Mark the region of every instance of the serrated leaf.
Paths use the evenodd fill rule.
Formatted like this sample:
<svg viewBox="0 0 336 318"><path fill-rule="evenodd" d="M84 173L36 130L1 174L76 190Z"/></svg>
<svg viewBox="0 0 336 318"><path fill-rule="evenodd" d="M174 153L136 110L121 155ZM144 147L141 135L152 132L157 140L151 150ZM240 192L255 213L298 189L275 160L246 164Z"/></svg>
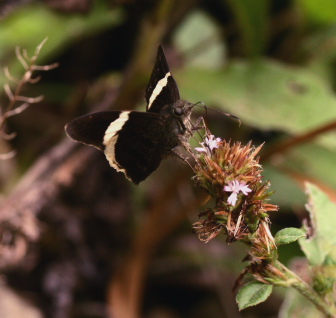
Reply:
<svg viewBox="0 0 336 318"><path fill-rule="evenodd" d="M336 204L331 201L325 192L324 192L316 186L310 183L306 183L306 190L309 196L309 212L313 215L316 227L317 234L320 236L327 237L329 241L336 245L336 216Z"/></svg>
<svg viewBox="0 0 336 318"><path fill-rule="evenodd" d="M285 244L289 244L298 240L299 238L306 237L306 233L301 229L295 228L286 228L277 232L275 236L275 242L277 246L279 246Z"/></svg>
<svg viewBox="0 0 336 318"><path fill-rule="evenodd" d="M273 285L266 284L259 282L254 281L249 283L248 283L241 288L238 293L236 297L236 300L238 304L239 308L239 310L242 310L251 306L254 306L260 303L265 301L270 295L273 289Z"/></svg>
<svg viewBox="0 0 336 318"><path fill-rule="evenodd" d="M324 262L327 256L331 257L335 260L336 255L334 255L336 248L336 204L330 201L329 197L322 191L314 185L307 183L306 187L309 198L309 203L307 207L313 224L313 237L310 239L300 239L299 243L311 265L322 265Z"/></svg>
<svg viewBox="0 0 336 318"><path fill-rule="evenodd" d="M318 240L312 239L300 239L299 242L301 249L304 253L306 257L311 265L322 265L330 249L330 247L328 247L324 252L323 248L322 251Z"/></svg>

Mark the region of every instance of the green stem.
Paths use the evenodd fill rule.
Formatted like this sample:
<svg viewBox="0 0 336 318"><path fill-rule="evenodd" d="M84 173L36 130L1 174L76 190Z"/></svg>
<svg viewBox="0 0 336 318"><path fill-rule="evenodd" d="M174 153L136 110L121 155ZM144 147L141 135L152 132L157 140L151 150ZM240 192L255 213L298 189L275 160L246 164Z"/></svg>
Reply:
<svg viewBox="0 0 336 318"><path fill-rule="evenodd" d="M298 291L306 298L315 305L317 309L321 311L327 317L333 318L336 317L336 309L334 305L329 303L315 291L305 282L293 272L281 263L278 261L276 261L275 266L282 271L285 275L287 279L287 286L290 286L294 288ZM281 282L280 285L284 285Z"/></svg>

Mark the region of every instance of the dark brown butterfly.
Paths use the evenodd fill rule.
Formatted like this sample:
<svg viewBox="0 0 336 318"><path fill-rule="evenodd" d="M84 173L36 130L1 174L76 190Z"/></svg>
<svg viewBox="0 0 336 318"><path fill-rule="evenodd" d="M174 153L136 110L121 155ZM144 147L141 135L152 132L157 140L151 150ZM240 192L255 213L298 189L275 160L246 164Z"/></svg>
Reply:
<svg viewBox="0 0 336 318"><path fill-rule="evenodd" d="M170 71L162 46L159 46L154 67L145 94L147 103L146 112L130 111L109 111L93 113L74 119L66 125L65 130L69 137L78 142L95 147L104 152L108 161L113 168L124 173L126 178L137 184L147 178L151 173L157 169L162 159L173 154L174 149L190 136L190 116L193 105L180 99L178 87Z"/></svg>

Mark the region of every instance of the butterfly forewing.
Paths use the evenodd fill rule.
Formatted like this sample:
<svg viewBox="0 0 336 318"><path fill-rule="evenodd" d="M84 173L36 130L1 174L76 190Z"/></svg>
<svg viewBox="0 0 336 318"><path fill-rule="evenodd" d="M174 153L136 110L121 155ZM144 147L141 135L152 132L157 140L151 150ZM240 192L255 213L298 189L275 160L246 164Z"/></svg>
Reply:
<svg viewBox="0 0 336 318"><path fill-rule="evenodd" d="M146 91L147 111L152 112L160 112L165 105L173 104L180 99L179 91L176 83L170 71L163 49L161 44L158 49L155 65L152 72Z"/></svg>

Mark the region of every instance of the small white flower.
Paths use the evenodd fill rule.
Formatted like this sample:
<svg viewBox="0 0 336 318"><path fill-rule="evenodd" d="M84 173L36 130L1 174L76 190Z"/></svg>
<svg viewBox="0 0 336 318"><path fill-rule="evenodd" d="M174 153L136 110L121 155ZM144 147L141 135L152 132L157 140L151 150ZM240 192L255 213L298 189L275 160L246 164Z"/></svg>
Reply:
<svg viewBox="0 0 336 318"><path fill-rule="evenodd" d="M218 148L219 146L220 141L221 143L221 138L215 138L215 136L214 135L210 135L208 139L208 137L205 138L205 142L206 144L209 148L211 152L212 152L214 148Z"/></svg>
<svg viewBox="0 0 336 318"><path fill-rule="evenodd" d="M215 138L215 136L213 135L209 135L211 136L205 138L205 141L200 143L202 147L196 147L195 150L202 153L202 152L208 154L206 155L211 156L211 154L214 148L218 148L221 141L221 138Z"/></svg>
<svg viewBox="0 0 336 318"><path fill-rule="evenodd" d="M232 193L228 198L227 202L232 205L235 206L238 198L237 197L240 191L245 195L252 191L246 184L246 183L242 181L241 183L237 180L232 180L234 181L230 181L227 186L224 186L224 191L228 192L232 192Z"/></svg>
<svg viewBox="0 0 336 318"><path fill-rule="evenodd" d="M208 151L207 147L206 149L203 142L199 144L203 145L201 146L203 147L196 147L195 150L199 152L203 152L207 153Z"/></svg>
<svg viewBox="0 0 336 318"><path fill-rule="evenodd" d="M230 205L235 206L237 201L237 194L238 193L234 192L229 196L227 201Z"/></svg>

